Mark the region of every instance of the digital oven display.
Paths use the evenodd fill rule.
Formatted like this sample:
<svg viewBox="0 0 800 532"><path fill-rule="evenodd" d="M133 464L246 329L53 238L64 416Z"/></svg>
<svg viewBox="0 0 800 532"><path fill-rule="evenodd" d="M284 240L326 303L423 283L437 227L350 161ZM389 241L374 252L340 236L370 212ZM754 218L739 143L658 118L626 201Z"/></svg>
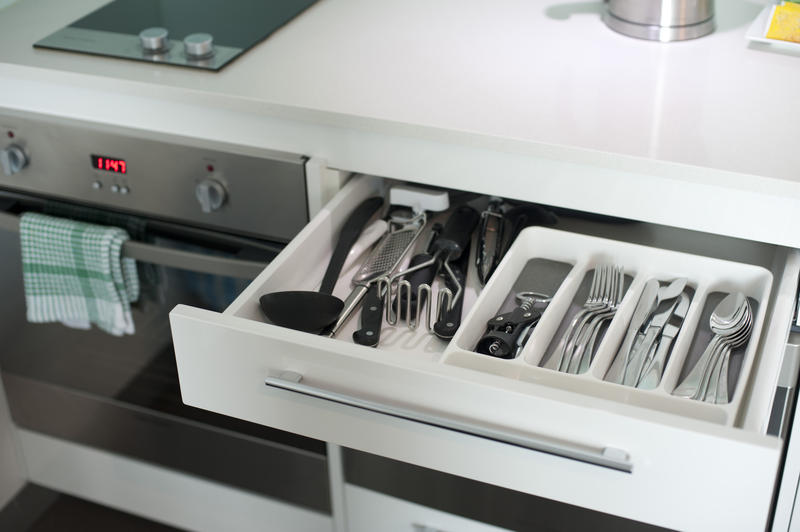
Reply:
<svg viewBox="0 0 800 532"><path fill-rule="evenodd" d="M127 174L127 168L126 161L123 159L101 155L91 155L92 166L94 169L112 172L120 174Z"/></svg>

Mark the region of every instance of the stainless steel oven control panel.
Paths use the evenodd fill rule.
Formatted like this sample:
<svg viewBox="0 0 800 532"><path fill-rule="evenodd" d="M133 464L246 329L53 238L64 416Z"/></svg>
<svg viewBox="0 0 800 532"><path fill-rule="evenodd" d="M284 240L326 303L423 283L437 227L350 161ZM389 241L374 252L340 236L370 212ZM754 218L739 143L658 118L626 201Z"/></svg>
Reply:
<svg viewBox="0 0 800 532"><path fill-rule="evenodd" d="M289 240L309 221L305 169L306 158L298 155L205 143L191 139L158 137L113 127L92 125L70 121L41 121L34 117L0 113L0 187L7 190L36 193L102 207L111 208L284 242Z"/></svg>

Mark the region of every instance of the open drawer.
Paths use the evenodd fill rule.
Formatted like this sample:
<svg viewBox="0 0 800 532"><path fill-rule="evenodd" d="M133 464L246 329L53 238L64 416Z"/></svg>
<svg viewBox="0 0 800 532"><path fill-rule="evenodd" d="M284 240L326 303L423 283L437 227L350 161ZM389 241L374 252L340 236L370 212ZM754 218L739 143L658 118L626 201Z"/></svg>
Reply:
<svg viewBox="0 0 800 532"><path fill-rule="evenodd" d="M186 404L387 457L639 521L682 530L757 530L766 527L784 441L765 433L794 306L800 262L797 250L646 224L607 222L563 215L555 229L525 229L482 292L472 274L468 279L462 328L448 344L421 328L385 328L378 349L357 345L350 340L358 319L351 320L334 339L267 324L258 306L261 294L285 290L314 290L319 283L338 231L349 212L367 197L383 193L389 182L363 175L352 179L222 315L181 305L172 310L171 323L183 397ZM661 382L654 390L642 390L603 380L648 277L666 279L681 275L690 279L692 302ZM715 293L740 290L753 301L753 332L729 403L711 404L670 395L681 375L681 361L689 357ZM610 260L625 265L625 293L586 373L564 374L542 366L548 347L595 267ZM497 310L530 258L560 263L564 272L551 301L521 354L512 360L502 360L475 353L472 349L483 325ZM344 271L333 293L343 298L349 293L352 272Z"/></svg>

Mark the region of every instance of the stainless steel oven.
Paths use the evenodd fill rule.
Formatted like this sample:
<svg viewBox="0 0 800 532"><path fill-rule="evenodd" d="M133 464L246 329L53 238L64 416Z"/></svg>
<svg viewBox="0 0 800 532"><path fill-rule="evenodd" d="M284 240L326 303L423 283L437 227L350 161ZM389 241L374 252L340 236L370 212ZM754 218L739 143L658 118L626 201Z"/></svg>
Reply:
<svg viewBox="0 0 800 532"><path fill-rule="evenodd" d="M325 443L190 407L182 404L167 314L178 302L222 311L308 220L304 156L198 144L192 140L156 138L139 132L0 113L0 161L4 170L0 175L0 368L14 423L22 429L151 463L327 514L331 512ZM133 238L123 246L123 255L136 259L143 292L133 307L135 334L118 338L98 330L80 331L58 324L33 324L26 321L20 252L19 215L31 211L125 227Z"/></svg>

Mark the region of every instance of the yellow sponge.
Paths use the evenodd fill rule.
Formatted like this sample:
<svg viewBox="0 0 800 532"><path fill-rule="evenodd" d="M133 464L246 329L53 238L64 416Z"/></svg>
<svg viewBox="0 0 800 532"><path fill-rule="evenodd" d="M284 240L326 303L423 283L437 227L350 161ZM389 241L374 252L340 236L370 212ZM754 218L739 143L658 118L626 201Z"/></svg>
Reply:
<svg viewBox="0 0 800 532"><path fill-rule="evenodd" d="M794 42L800 43L800 4L785 1L782 5L776 6L771 23L766 36L767 38Z"/></svg>

